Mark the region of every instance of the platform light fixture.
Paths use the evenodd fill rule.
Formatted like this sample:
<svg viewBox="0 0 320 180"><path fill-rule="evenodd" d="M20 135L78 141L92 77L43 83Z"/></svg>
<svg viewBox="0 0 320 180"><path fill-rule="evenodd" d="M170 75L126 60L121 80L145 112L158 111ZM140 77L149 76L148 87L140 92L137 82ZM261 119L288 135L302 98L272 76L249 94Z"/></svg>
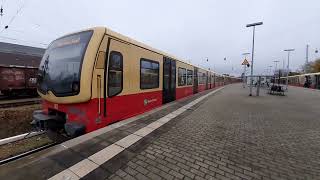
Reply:
<svg viewBox="0 0 320 180"><path fill-rule="evenodd" d="M261 25L264 23L262 22L256 22L258 23L247 24L246 27L253 27L253 38L252 53L251 65L251 69L250 84L250 92L249 96L252 96L253 79L253 71L254 55L254 46L255 30L255 26Z"/></svg>
<svg viewBox="0 0 320 180"><path fill-rule="evenodd" d="M287 61L288 60L287 65L287 69L286 84L286 89L288 92L288 82L289 68L290 54L290 52L296 50L294 49L285 49L284 51L288 52L288 57Z"/></svg>

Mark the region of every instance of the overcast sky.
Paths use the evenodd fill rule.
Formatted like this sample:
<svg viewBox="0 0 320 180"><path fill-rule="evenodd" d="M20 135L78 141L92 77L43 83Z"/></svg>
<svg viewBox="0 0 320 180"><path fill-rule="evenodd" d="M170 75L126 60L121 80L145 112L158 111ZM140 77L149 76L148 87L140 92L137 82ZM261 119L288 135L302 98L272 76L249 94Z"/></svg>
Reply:
<svg viewBox="0 0 320 180"><path fill-rule="evenodd" d="M0 21L0 41L43 47L58 37L70 32L94 26L105 26L134 39L198 65L214 68L219 73L241 74L242 70L241 63L243 59L242 53L251 52L252 44L252 28L245 28L246 24L263 20L264 25L256 27L256 38L254 64L255 73L266 73L269 65L274 66L274 60L280 60L278 67L283 65L282 61L287 59L287 54L282 50L293 47L296 51L291 54L290 63L291 69L295 70L305 62L306 50L306 44L310 45L309 55L311 60L320 56L314 52L316 48L320 49L320 0L307 0L303 1L295 0L200 0L157 0L119 0L113 1L97 0L1 0L4 10L4 14ZM9 29L3 30L4 26L9 24ZM208 56L209 62L205 60Z"/></svg>

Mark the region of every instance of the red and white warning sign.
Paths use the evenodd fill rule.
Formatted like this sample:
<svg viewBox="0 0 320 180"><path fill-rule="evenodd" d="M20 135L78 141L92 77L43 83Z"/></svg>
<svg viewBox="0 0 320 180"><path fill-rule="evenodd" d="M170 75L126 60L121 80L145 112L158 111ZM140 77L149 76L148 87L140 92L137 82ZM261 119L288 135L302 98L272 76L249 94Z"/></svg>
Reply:
<svg viewBox="0 0 320 180"><path fill-rule="evenodd" d="M242 65L249 65L249 63L245 58L244 61L243 60Z"/></svg>

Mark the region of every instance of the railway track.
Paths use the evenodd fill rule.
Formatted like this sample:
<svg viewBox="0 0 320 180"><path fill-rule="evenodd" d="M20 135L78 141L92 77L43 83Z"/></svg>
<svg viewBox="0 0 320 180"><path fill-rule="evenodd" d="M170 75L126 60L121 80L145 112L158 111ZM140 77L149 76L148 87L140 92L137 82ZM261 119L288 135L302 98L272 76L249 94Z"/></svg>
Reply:
<svg viewBox="0 0 320 180"><path fill-rule="evenodd" d="M33 132L31 133L27 133L12 137L3 139L0 140L0 153L6 153L6 155L2 155L2 157L0 157L0 165L5 164L29 155L46 149L63 142L68 139L67 138L61 139L62 138L55 140L57 141L49 140L49 139L46 132ZM43 140L38 141L38 139L42 139Z"/></svg>
<svg viewBox="0 0 320 180"><path fill-rule="evenodd" d="M38 104L42 101L41 100L40 98L25 98L27 99L22 99L6 100L0 100L0 108L14 107L18 106L27 105Z"/></svg>
<svg viewBox="0 0 320 180"><path fill-rule="evenodd" d="M51 143L37 148L30 150L26 152L20 153L22 154L15 155L5 159L1 160L0 161L0 165L13 161L26 156L32 154L36 152L38 152L42 150L46 149L55 145L60 144L57 142L53 142L55 143Z"/></svg>

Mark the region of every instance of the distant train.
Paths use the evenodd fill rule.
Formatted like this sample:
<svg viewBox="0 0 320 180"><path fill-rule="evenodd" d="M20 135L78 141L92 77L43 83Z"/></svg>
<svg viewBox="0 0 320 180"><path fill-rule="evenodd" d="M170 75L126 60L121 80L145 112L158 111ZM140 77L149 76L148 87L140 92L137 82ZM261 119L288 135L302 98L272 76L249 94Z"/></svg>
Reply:
<svg viewBox="0 0 320 180"><path fill-rule="evenodd" d="M37 81L36 77L37 77L38 68L33 67L21 66L0 66L0 91L2 95L9 96L9 97L16 96L24 94L25 95L37 95L36 84L37 86Z"/></svg>
<svg viewBox="0 0 320 180"><path fill-rule="evenodd" d="M38 78L38 92L43 99L43 110L34 112L32 124L41 129L50 130L58 132L65 132L70 136L76 136L96 130L114 122L122 120L147 111L172 101L203 91L239 81L239 79L218 74L182 61L172 56L112 31L106 28L98 27L64 36L52 42L47 49L40 64Z"/></svg>
<svg viewBox="0 0 320 180"><path fill-rule="evenodd" d="M288 84L292 86L304 87L307 88L320 89L320 72L316 73L313 73L305 74L290 76L288 78ZM280 83L282 84L286 84L286 77L281 77L280 79Z"/></svg>

